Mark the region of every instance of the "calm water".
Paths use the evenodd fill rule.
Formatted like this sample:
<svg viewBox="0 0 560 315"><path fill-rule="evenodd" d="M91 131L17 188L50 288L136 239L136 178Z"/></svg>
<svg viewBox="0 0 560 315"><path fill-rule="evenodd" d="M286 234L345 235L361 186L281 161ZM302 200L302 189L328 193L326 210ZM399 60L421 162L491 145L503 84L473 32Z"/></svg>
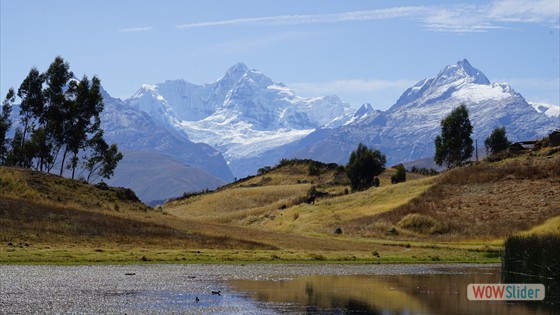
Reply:
<svg viewBox="0 0 560 315"><path fill-rule="evenodd" d="M169 313L194 314L276 314L280 313L313 314L560 314L559 296L553 297L552 301L517 303L469 301L465 290L470 283L499 283L501 278L499 266L439 265L205 265L132 265L128 266L0 266L0 314L66 314L70 313L121 314L165 314Z"/></svg>

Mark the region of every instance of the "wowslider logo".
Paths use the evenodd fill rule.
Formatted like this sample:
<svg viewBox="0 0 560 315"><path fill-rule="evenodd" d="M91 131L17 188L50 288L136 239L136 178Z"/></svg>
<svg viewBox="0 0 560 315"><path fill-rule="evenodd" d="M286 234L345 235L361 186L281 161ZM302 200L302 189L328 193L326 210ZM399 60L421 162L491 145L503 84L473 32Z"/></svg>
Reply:
<svg viewBox="0 0 560 315"><path fill-rule="evenodd" d="M488 301L535 301L544 300L545 296L545 288L543 284L469 284L467 288L467 296L469 300Z"/></svg>

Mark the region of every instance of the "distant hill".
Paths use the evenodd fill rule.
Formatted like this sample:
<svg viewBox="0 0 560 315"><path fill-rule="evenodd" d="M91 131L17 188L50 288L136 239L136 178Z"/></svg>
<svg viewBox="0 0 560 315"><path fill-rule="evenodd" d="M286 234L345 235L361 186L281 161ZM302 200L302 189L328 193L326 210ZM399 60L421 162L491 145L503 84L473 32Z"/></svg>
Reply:
<svg viewBox="0 0 560 315"><path fill-rule="evenodd" d="M504 158L496 162L484 161L478 164L446 171L437 176L428 177L408 172L406 183L391 185L390 178L396 171L388 168L381 176L381 186L362 192L348 194L348 180L338 167L311 161L294 160L272 168L266 173L233 183L214 192L192 196L170 202L164 206L164 210L179 217L188 217L204 222L212 222L308 235L318 234L331 236L336 229L349 237L370 238L450 240L493 240L541 226L535 230L549 230L560 234L560 227L546 221L557 222L560 217L560 152L559 148L546 148ZM314 164L321 165L319 175L310 176L309 172ZM311 195L318 196L314 204L307 204L307 198ZM395 234L386 234L394 228Z"/></svg>
<svg viewBox="0 0 560 315"><path fill-rule="evenodd" d="M165 199L180 196L185 193L202 191L208 189L214 189L225 184L225 181L209 173L202 169L193 167L179 162L167 155L156 151L135 151L123 150L124 158L119 164L114 176L110 179L105 181L110 185L128 187L135 191L143 202L151 206L164 203Z"/></svg>

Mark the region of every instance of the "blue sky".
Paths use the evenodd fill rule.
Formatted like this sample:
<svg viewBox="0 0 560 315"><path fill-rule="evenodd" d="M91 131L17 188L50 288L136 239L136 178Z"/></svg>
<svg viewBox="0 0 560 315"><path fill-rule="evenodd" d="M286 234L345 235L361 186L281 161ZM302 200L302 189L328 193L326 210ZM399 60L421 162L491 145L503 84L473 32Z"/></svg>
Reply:
<svg viewBox="0 0 560 315"><path fill-rule="evenodd" d="M143 84L153 84L173 79L182 79L198 84L213 82L235 63L242 62L289 86L302 96L338 95L345 101L356 107L367 101L381 110L390 107L405 89L423 78L433 76L445 66L466 58L492 81L507 82L529 100L560 105L560 0L454 1L394 1L330 0L234 1L222 0L186 1L130 1L126 0L62 1L1 0L0 91L2 100L10 86L17 88L33 65L43 72L58 54L66 59L77 76L97 74L111 96L128 98Z"/></svg>

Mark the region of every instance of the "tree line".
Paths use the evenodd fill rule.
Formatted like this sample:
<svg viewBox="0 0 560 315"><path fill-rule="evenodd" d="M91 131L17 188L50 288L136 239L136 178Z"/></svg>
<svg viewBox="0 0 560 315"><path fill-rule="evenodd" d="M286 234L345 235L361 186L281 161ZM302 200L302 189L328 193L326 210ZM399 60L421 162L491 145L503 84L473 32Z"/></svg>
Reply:
<svg viewBox="0 0 560 315"><path fill-rule="evenodd" d="M116 144L107 144L103 137L100 115L104 107L100 80L96 75L90 79L85 75L79 80L74 77L69 65L62 57L57 56L45 73L41 73L34 66L16 91L11 87L2 103L2 110L0 114L0 165L28 168L50 173L56 171L61 175L65 170L69 170L73 179L78 175L88 182L98 178L110 178L123 156ZM19 97L19 121L12 138L8 138L8 132L15 124L10 118L12 110L16 101Z"/></svg>

